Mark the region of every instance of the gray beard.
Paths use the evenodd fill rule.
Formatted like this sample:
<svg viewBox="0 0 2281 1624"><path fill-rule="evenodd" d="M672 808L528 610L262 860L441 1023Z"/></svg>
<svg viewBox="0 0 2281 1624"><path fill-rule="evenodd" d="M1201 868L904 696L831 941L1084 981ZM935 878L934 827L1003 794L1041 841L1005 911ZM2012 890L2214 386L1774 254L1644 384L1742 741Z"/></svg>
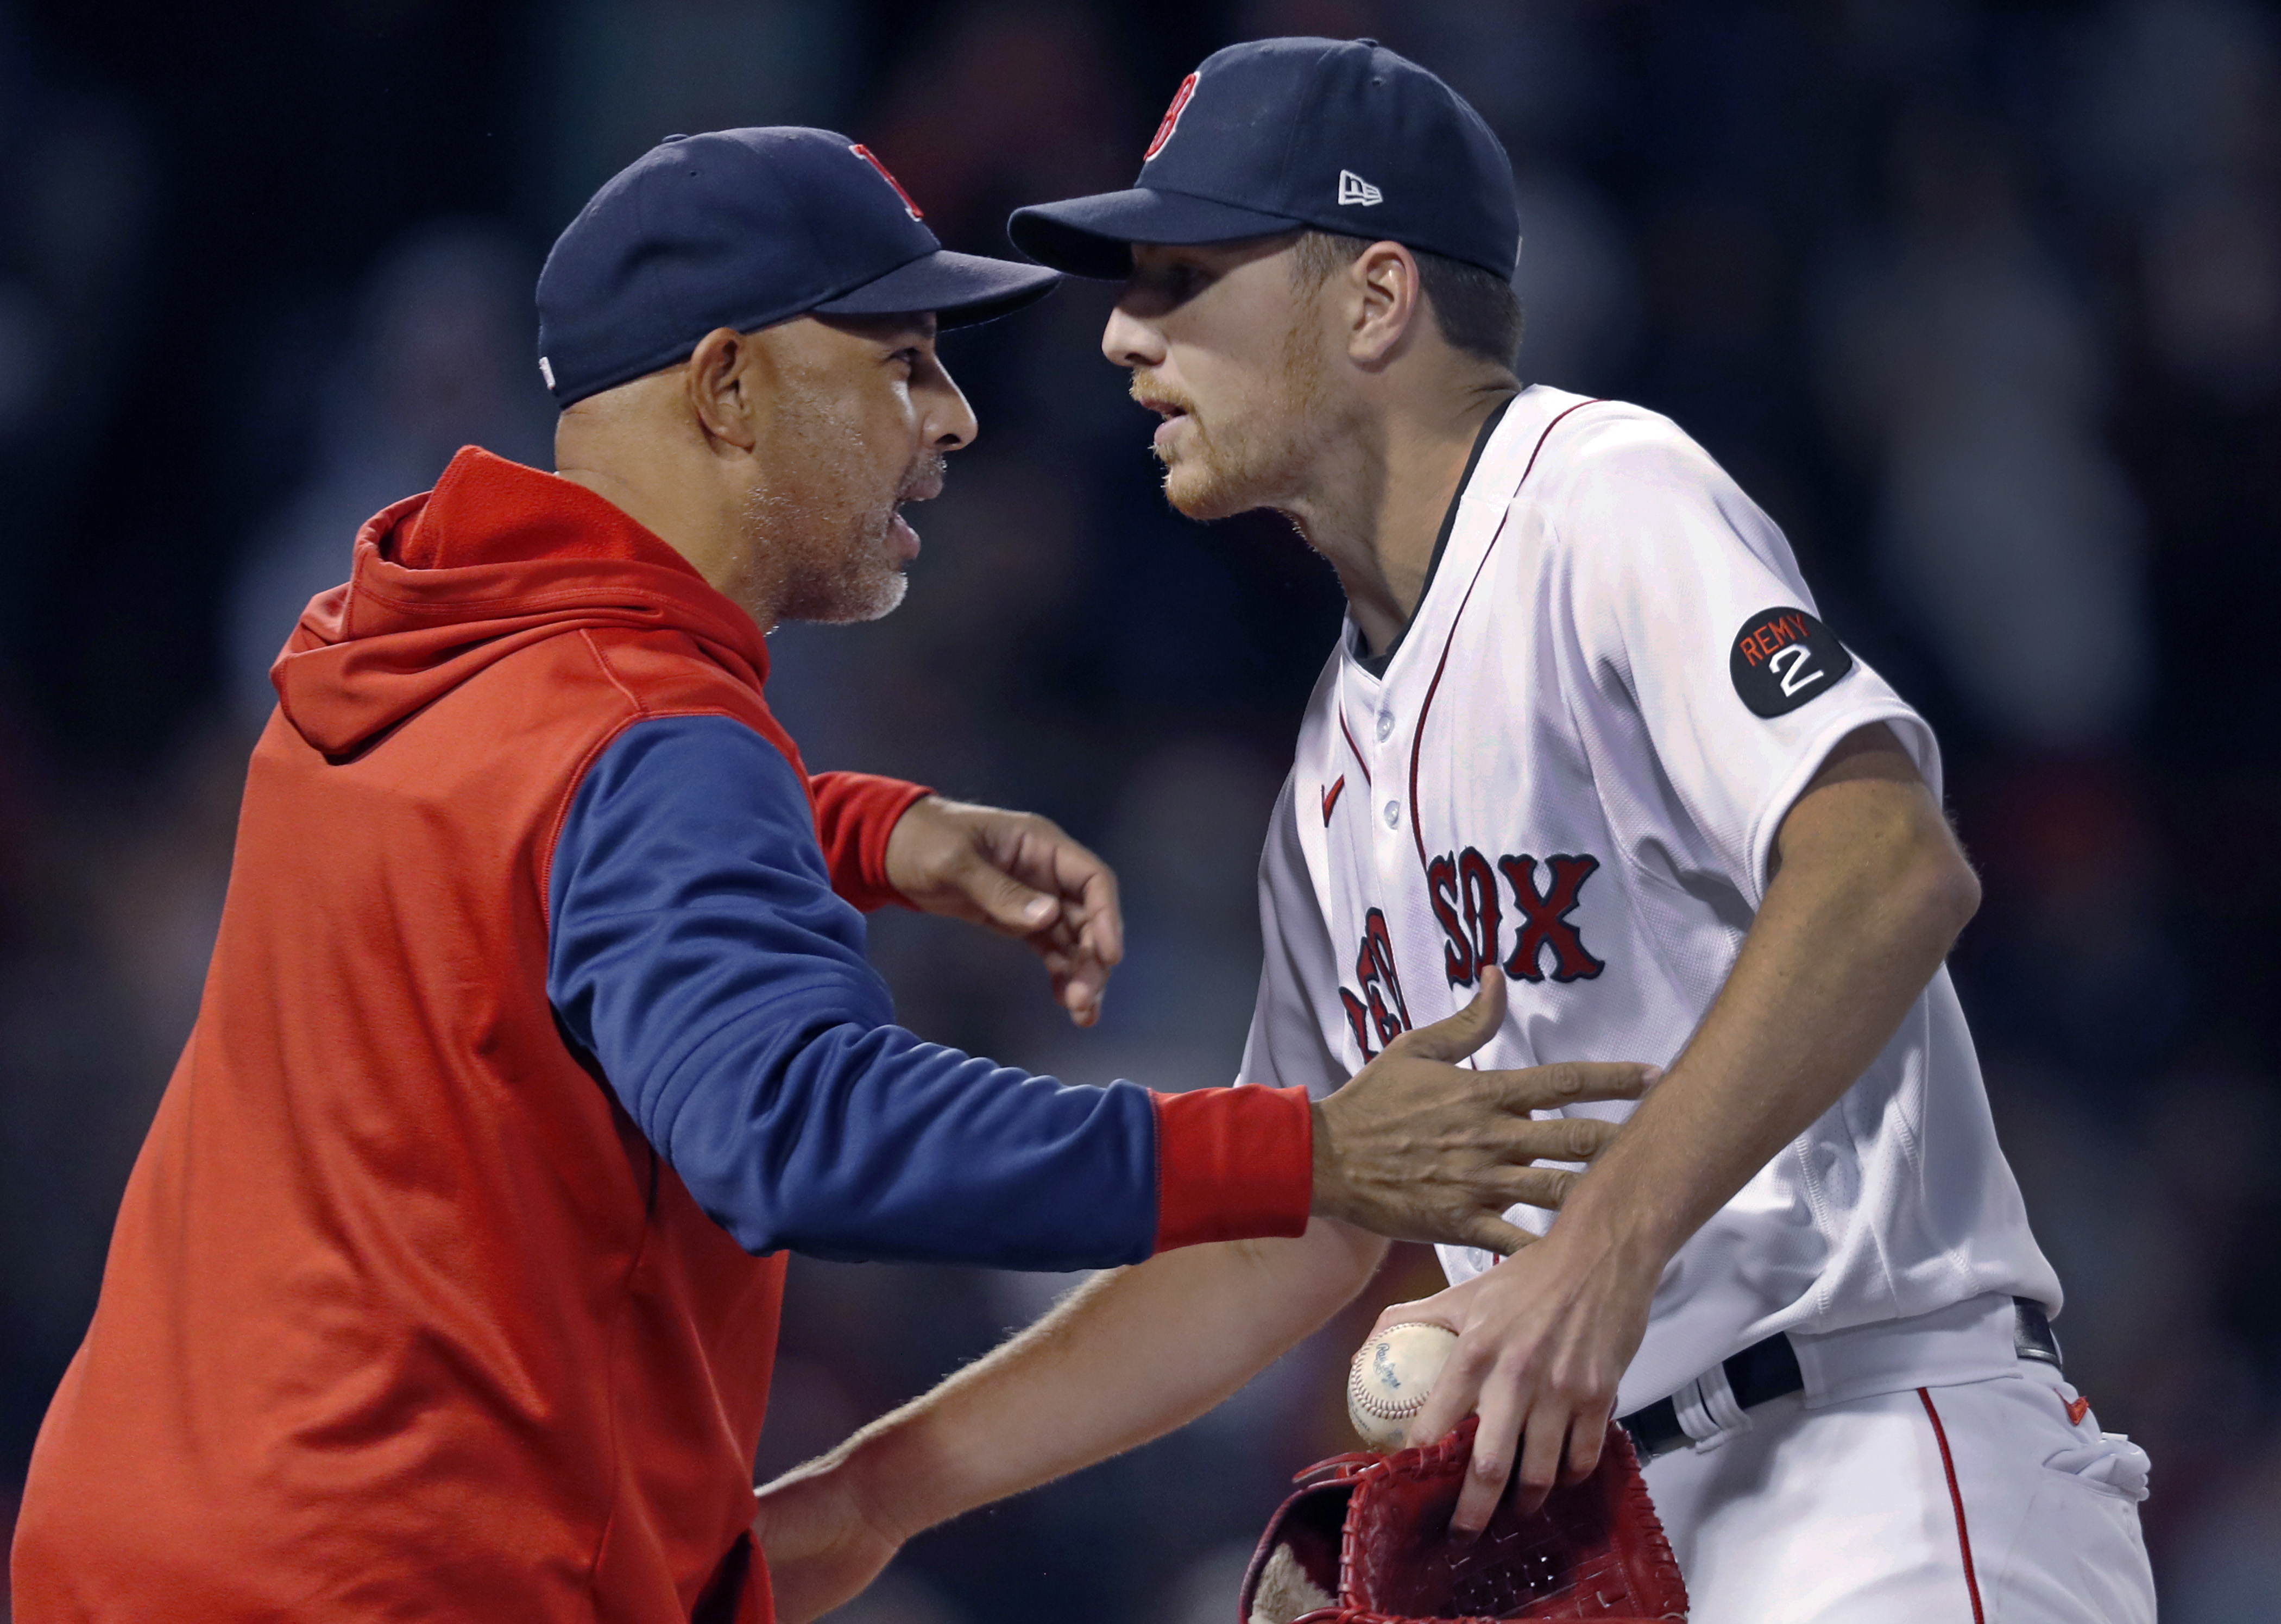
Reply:
<svg viewBox="0 0 2281 1624"><path fill-rule="evenodd" d="M893 510L866 514L836 537L816 533L812 517L794 498L762 486L748 498L745 516L746 533L756 556L752 577L771 588L773 620L839 624L857 623L883 618L901 604L908 590L908 578L889 555L887 539Z"/></svg>

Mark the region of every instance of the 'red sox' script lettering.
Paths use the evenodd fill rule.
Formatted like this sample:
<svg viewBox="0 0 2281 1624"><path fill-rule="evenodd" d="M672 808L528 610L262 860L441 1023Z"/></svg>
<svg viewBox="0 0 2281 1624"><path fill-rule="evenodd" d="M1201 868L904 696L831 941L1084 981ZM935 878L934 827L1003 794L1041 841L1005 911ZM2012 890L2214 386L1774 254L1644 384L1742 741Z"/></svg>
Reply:
<svg viewBox="0 0 2281 1624"><path fill-rule="evenodd" d="M1372 907L1366 916L1363 939L1356 963L1360 995L1342 986L1338 991L1351 1028L1365 1058L1374 1057L1388 1044L1411 1026L1401 991L1385 915L1381 909Z"/></svg>
<svg viewBox="0 0 2281 1624"><path fill-rule="evenodd" d="M1586 948L1579 928L1569 916L1579 908L1581 887L1601 864L1589 855L1554 855L1542 861L1547 881L1540 891L1536 879L1539 860L1527 854L1500 857L1495 868L1505 879L1518 916L1519 934L1510 957L1503 955L1500 894L1485 857L1470 847L1459 854L1434 858L1427 864L1430 901L1445 935L1444 970L1451 986L1473 986L1482 965L1501 963L1508 976L1533 983L1546 979L1545 958L1550 956L1550 980L1562 984L1597 978L1606 965Z"/></svg>
<svg viewBox="0 0 2281 1624"><path fill-rule="evenodd" d="M1585 884L1601 864L1589 855L1557 854L1541 860L1526 854L1489 860L1475 847L1432 858L1427 864L1429 900L1444 935L1443 969L1450 986L1474 986L1483 965L1498 964L1517 981L1566 984L1598 978L1606 963L1587 949L1574 915ZM1411 1026L1396 971L1384 911L1369 909L1355 964L1358 992L1342 986L1338 993L1350 1027L1365 1060ZM1505 951L1504 926L1509 916L1518 927L1509 955Z"/></svg>

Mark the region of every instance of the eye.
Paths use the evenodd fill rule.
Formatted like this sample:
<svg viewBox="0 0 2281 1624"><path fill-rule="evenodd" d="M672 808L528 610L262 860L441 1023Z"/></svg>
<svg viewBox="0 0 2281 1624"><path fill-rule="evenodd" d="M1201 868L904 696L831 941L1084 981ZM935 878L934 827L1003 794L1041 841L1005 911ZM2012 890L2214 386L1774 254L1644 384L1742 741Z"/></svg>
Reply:
<svg viewBox="0 0 2281 1624"><path fill-rule="evenodd" d="M1206 268L1193 262L1174 260L1161 265L1149 279L1153 291L1169 305L1175 306L1183 304L1202 290L1213 279Z"/></svg>

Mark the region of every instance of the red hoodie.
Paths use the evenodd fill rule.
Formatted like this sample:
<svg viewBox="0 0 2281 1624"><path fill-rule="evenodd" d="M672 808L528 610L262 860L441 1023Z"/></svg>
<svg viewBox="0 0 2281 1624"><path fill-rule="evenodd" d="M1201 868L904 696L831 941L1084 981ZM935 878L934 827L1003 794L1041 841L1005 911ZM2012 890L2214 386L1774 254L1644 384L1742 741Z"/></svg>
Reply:
<svg viewBox="0 0 2281 1624"><path fill-rule="evenodd" d="M549 857L582 774L626 726L653 716L725 715L754 728L805 772L762 699L767 651L755 625L668 547L591 491L469 449L431 492L386 509L359 535L352 581L313 601L275 669L281 702L251 759L228 901L198 1017L123 1198L96 1318L55 1398L35 1451L12 1557L18 1622L237 1619L766 1620L766 1583L744 1537L779 1309L783 1258L748 1256L714 1222L561 1038L546 994ZM1160 1244L1304 1227L1310 1162L1304 1101L1264 1090L1210 1090L1159 1108ZM886 835L921 788L854 774L808 779L835 890L862 906L885 901Z"/></svg>

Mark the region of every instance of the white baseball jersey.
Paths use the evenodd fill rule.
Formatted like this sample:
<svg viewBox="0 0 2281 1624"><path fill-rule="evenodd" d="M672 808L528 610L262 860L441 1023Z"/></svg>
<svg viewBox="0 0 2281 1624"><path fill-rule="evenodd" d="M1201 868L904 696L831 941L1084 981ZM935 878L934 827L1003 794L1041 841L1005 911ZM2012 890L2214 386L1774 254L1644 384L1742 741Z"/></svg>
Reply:
<svg viewBox="0 0 2281 1624"><path fill-rule="evenodd" d="M1313 692L1266 845L1260 880L1266 963L1241 1079L1327 1093L1403 1030L1446 1017L1473 996L1481 965L1500 963L1511 979L1507 1020L1473 1063L1503 1069L1578 1059L1672 1062L1720 992L1763 894L1771 844L1784 815L1836 743L1867 723L1889 725L1937 796L1941 765L1931 731L1880 677L1823 629L1784 538L1711 458L1663 416L1535 386L1519 394L1478 452L1422 601L1380 677L1364 666L1350 621ZM1999 1149L1966 1022L1943 970L1868 1071L1682 1248L1663 1275L1643 1343L1620 1390L1620 1413L1672 1393L1719 1360L1776 1331L1794 1333L1812 1403L2013 1371L2008 1295L2060 1306L2060 1285L2031 1236L2015 1182ZM1851 1329L1929 1315L1952 1335L1871 1349ZM1489 1266L1489 1254L1442 1249L1453 1281ZM1512 1221L1542 1233L1554 1215L1520 1206ZM1580 1105L1572 1111L1621 1120L1629 1105Z"/></svg>

